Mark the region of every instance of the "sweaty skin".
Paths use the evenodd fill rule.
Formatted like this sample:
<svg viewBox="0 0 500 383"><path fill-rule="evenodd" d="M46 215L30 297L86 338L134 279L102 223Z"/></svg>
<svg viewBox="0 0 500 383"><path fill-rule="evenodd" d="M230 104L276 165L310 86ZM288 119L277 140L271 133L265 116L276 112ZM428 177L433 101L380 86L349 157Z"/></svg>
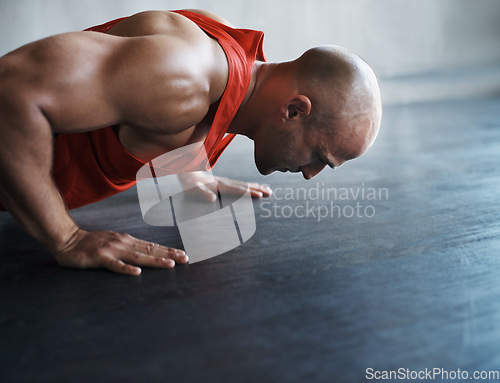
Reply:
<svg viewBox="0 0 500 383"><path fill-rule="evenodd" d="M104 231L91 232L80 229L69 215L51 176L53 134L86 131L119 124L119 138L125 148L140 159L147 161L167 151L203 139L208 132L196 130L196 124L202 120L212 104L220 98L226 85L228 67L225 55L219 44L184 17L170 12L147 12L130 18L105 34L93 32L75 32L50 37L24 46L0 58L0 144L0 199L9 212L19 221L25 230L48 249L62 266L85 268L105 267L116 272L137 275L142 271L138 266L161 267L173 267L175 263L185 263L189 260L183 251L165 247L139 240L128 235ZM252 192L262 195L267 190L255 186Z"/></svg>

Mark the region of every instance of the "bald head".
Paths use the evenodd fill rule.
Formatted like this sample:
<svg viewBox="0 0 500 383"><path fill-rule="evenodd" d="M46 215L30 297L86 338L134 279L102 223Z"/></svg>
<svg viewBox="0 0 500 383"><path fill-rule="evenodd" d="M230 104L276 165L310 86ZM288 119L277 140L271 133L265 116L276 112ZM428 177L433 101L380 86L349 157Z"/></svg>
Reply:
<svg viewBox="0 0 500 383"><path fill-rule="evenodd" d="M342 147L348 159L358 157L370 147L377 136L380 125L382 111L379 85L373 69L361 58L343 47L328 45L310 49L296 60L297 68L297 75L300 91L306 95L311 100L312 108L309 118L309 125L313 128L325 130L332 139L345 141Z"/></svg>
<svg viewBox="0 0 500 383"><path fill-rule="evenodd" d="M371 146L378 133L381 117L380 91L375 74L368 64L356 55L346 49L336 46L321 46L307 51L296 60L278 63L258 63L253 87L249 87L249 100L238 112L231 126L231 133L245 134L254 141L254 154L257 167L262 174L269 174L276 171L302 172L306 179L310 179L320 172L325 166L338 167L348 160L358 157Z"/></svg>

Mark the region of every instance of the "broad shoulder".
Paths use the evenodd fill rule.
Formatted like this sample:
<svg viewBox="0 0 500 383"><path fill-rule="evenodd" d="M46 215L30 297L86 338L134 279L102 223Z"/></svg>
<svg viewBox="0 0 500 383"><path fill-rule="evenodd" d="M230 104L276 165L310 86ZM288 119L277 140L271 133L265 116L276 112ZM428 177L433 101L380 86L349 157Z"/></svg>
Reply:
<svg viewBox="0 0 500 383"><path fill-rule="evenodd" d="M180 33L186 35L196 34L195 31L202 32L195 24L185 17L177 13L168 11L145 11L133 15L127 18L108 30L108 34L120 36L131 37L153 35L176 35ZM228 21L212 12L196 9L189 9L188 11L206 16L226 25L233 27Z"/></svg>
<svg viewBox="0 0 500 383"><path fill-rule="evenodd" d="M165 132L170 133L191 127L203 119L210 105L221 97L226 84L228 72L226 58L216 42L205 35L203 39L160 35L133 38L124 40L109 66L108 78L115 97L120 100L120 109L126 116L124 123L137 126L148 127L158 132L168 128ZM148 116L155 116L151 120Z"/></svg>
<svg viewBox="0 0 500 383"><path fill-rule="evenodd" d="M132 37L121 51L120 60L125 72L131 68L141 68L142 70L133 69L127 77L120 74L119 79L128 78L123 92L119 92L124 104L120 109L128 111L125 123L141 130L144 134L148 131L153 134L176 133L192 127L203 120L211 104L220 99L226 87L229 70L225 53L217 41L207 34L189 19L177 13L164 11L147 11L131 16L110 29L107 33L119 36ZM147 115L155 116L154 122L142 122L138 115L147 111ZM146 101L143 105L139 100ZM115 73L118 68L114 66Z"/></svg>
<svg viewBox="0 0 500 383"><path fill-rule="evenodd" d="M183 69L193 73L204 74L209 82L209 97L211 103L217 101L221 96L226 86L229 70L225 53L217 41L206 33L192 21L178 13L166 11L146 11L134 15L122 21L108 31L108 34L126 37L156 37L160 45L155 51L165 53L165 58L164 62L172 65L180 63ZM215 19L220 22L228 22L211 12L200 10L189 10Z"/></svg>
<svg viewBox="0 0 500 383"><path fill-rule="evenodd" d="M221 16L209 11L200 9L185 9L194 13L197 13L210 18L228 26L232 28L235 28L235 26Z"/></svg>
<svg viewBox="0 0 500 383"><path fill-rule="evenodd" d="M108 34L125 37L135 37L155 35L180 36L179 35L191 37L193 34L196 35L196 26L186 18L176 13L165 11L145 11L133 15L121 21L106 32Z"/></svg>
<svg viewBox="0 0 500 383"><path fill-rule="evenodd" d="M206 33L192 21L178 13L166 11L145 11L129 17L108 30L108 34L124 37L150 37L144 41L157 42L157 47L151 50L156 53L157 57L163 55L163 59L158 60L173 69L180 64L181 73L202 74L209 82L211 103L217 101L220 97L225 87L229 70L225 53L217 41ZM218 16L210 12L199 10L190 11L214 17ZM146 45L155 47L150 43Z"/></svg>

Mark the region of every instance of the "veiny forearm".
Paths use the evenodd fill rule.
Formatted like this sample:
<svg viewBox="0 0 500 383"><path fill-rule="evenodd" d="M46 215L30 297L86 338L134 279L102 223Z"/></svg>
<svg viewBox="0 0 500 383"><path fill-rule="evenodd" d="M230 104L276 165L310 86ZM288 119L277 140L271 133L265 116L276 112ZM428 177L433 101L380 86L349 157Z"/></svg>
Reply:
<svg viewBox="0 0 500 383"><path fill-rule="evenodd" d="M51 177L52 153L52 131L48 122L41 111L35 106L26 101L26 105L14 105L9 101L1 103L0 110L0 200L7 210L13 215L26 231L53 253L59 251L78 228L67 212L65 205Z"/></svg>

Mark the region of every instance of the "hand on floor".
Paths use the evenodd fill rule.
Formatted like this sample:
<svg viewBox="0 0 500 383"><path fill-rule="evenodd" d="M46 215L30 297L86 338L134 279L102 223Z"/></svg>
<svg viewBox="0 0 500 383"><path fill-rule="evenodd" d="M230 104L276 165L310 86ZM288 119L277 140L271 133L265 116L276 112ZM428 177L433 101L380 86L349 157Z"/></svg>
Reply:
<svg viewBox="0 0 500 383"><path fill-rule="evenodd" d="M79 268L105 268L118 273L132 275L139 275L142 270L139 266L162 268L172 268L177 263L187 264L188 258L184 251L137 239L127 234L121 234L109 231L91 232L79 229L68 242L64 248L55 255L57 261L62 267Z"/></svg>
<svg viewBox="0 0 500 383"><path fill-rule="evenodd" d="M269 196L272 194L272 190L267 186L261 185L257 183L249 183L222 177L212 177L215 179L215 183L205 183L211 181L211 177L200 172L194 172L192 173L184 173L178 174L178 177L185 190L190 190L190 194L194 193L197 196L209 202L214 202L217 198L217 187L220 192L231 194L240 194L246 192L247 188L250 188L250 193L253 198L260 198Z"/></svg>

